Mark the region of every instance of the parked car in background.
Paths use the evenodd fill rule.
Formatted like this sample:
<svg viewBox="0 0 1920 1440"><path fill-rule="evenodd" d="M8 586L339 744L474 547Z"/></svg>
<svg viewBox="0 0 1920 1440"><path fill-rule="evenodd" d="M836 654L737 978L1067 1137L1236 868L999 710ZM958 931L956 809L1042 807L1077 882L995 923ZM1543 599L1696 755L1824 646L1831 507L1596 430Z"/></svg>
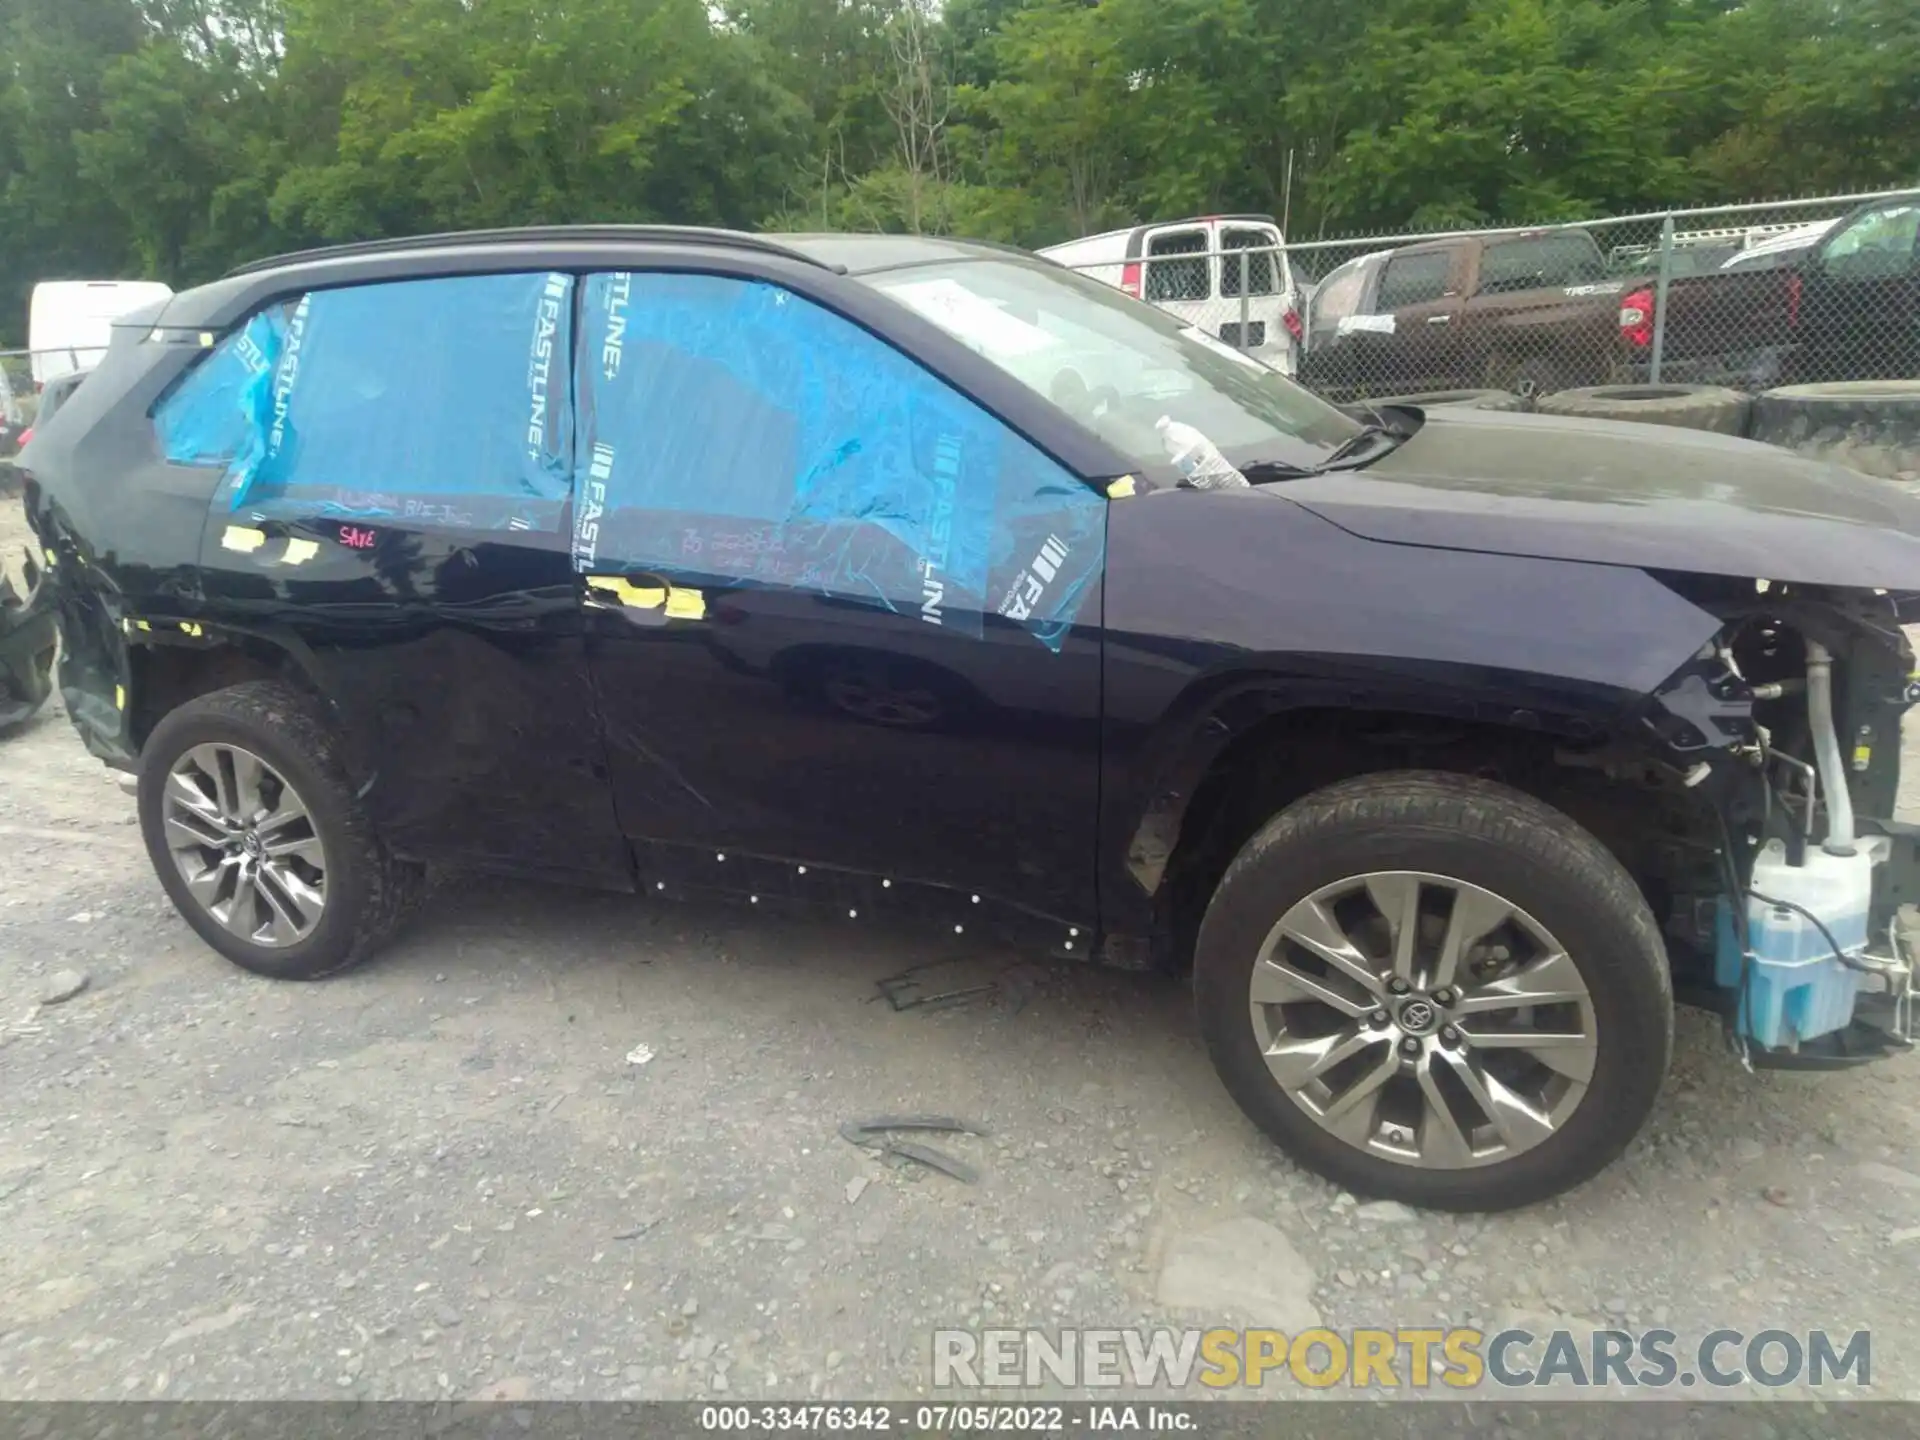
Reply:
<svg viewBox="0 0 1920 1440"><path fill-rule="evenodd" d="M1362 257L1332 272L1318 287L1308 323L1309 338L1301 373L1307 386L1334 399L1487 386L1524 393L1603 383L1613 377L1622 358L1624 322L1620 298L1631 282L1607 275L1605 260L1591 234L1576 228L1518 234L1450 237Z"/></svg>
<svg viewBox="0 0 1920 1440"><path fill-rule="evenodd" d="M1377 292L1376 276L1392 251L1380 250L1352 258L1335 267L1312 285L1305 296L1302 347L1303 357L1315 351L1326 351L1340 342L1367 314L1364 308L1368 296ZM1320 370L1303 362L1300 378L1312 388L1319 388Z"/></svg>
<svg viewBox="0 0 1920 1440"><path fill-rule="evenodd" d="M108 345L113 321L133 311L166 299L173 293L170 287L160 282L120 280L45 281L35 286L30 300L29 343L33 381L42 387L61 374L90 369L99 364Z"/></svg>
<svg viewBox="0 0 1920 1440"><path fill-rule="evenodd" d="M1872 202L1845 216L1781 232L1731 257L1715 271L1669 280L1662 338L1662 381L1721 384L1756 390L1783 384L1920 377L1920 257L1916 257L1916 233L1920 231L1920 196ZM1622 300L1623 333L1630 335L1630 376L1649 379L1658 290L1656 279L1646 278Z"/></svg>
<svg viewBox="0 0 1920 1440"><path fill-rule="evenodd" d="M1536 1201L1599 1171L1647 1119L1671 1055L1675 988L1710 995L1753 1064L1848 1065L1901 1049L1893 909L1920 889L1920 830L1892 825L1913 654L1900 622L1920 579L1920 499L1843 470L1721 435L1480 411L1389 407L1365 426L1195 327L1031 255L942 239L590 227L416 237L267 260L184 294L117 335L103 363L21 452L29 512L59 623L65 708L90 751L137 777L140 830L165 893L210 948L262 975L315 980L370 958L400 926L434 863L869 921L1133 966L1191 967L1200 1031L1232 1096L1301 1163L1358 1192L1477 1212ZM1517 294L1564 258L1541 246L1463 261L1467 296Z"/></svg>
<svg viewBox="0 0 1920 1440"><path fill-rule="evenodd" d="M1270 216L1196 217L1128 228L1041 249L1038 253L1163 309L1288 376L1297 374L1303 308L1280 228Z"/></svg>
<svg viewBox="0 0 1920 1440"><path fill-rule="evenodd" d="M1747 272L1794 267L1822 239L1841 222L1837 219L1796 226L1758 239L1724 260L1718 268L1724 272Z"/></svg>
<svg viewBox="0 0 1920 1440"><path fill-rule="evenodd" d="M1589 233L1576 227L1527 234L1452 237L1359 256L1328 273L1307 308L1303 383L1335 401L1488 387L1525 393L1652 379L1657 348L1662 382L1725 385L1754 390L1793 382L1920 377L1920 265L1915 249L1920 197L1874 202L1843 218L1788 228L1741 248L1719 232L1690 238L1672 251L1662 303L1657 246L1618 247L1604 260Z"/></svg>
<svg viewBox="0 0 1920 1440"><path fill-rule="evenodd" d="M1726 261L1740 253L1745 242L1744 231L1715 230L1676 235L1668 264L1670 277L1706 273L1722 267ZM1637 277L1659 271L1660 243L1616 245L1607 254L1608 274Z"/></svg>
<svg viewBox="0 0 1920 1440"><path fill-rule="evenodd" d="M1920 193L1906 198L1868 203L1840 221L1799 258L1790 272L1790 298L1794 312L1787 377L1794 383L1920 377Z"/></svg>

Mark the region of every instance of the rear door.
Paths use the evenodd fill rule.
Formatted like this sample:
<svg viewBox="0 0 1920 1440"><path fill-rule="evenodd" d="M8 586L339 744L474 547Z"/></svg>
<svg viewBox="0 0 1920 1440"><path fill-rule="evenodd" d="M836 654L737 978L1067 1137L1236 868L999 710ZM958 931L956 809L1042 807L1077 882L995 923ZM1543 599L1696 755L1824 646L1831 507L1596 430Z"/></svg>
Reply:
<svg viewBox="0 0 1920 1440"><path fill-rule="evenodd" d="M1843 225L1816 250L1803 269L1795 374L1802 381L1920 377L1920 201L1910 200L1872 206Z"/></svg>
<svg viewBox="0 0 1920 1440"><path fill-rule="evenodd" d="M1278 228L1272 225L1218 221L1220 292L1218 335L1225 342L1248 352L1287 375L1295 374L1300 318L1294 308L1293 287Z"/></svg>
<svg viewBox="0 0 1920 1440"><path fill-rule="evenodd" d="M1189 324L1216 335L1221 318L1215 299L1216 262L1210 254L1212 236L1204 222L1150 228L1143 237L1143 265L1142 298Z"/></svg>
<svg viewBox="0 0 1920 1440"><path fill-rule="evenodd" d="M540 271L353 285L286 296L229 333L155 408L154 425L167 466L223 469L201 545L200 569L209 609L225 627L250 627L288 653L305 657L319 686L340 709L372 779L367 799L383 832L407 855L625 887L632 875L608 791L568 545L573 439L568 370L574 278Z"/></svg>
<svg viewBox="0 0 1920 1440"><path fill-rule="evenodd" d="M1543 392L1606 381L1621 356L1619 302L1625 281L1608 277L1596 242L1583 230L1568 230L1492 239L1482 247L1451 358L1457 385L1494 385L1508 389Z"/></svg>
<svg viewBox="0 0 1920 1440"><path fill-rule="evenodd" d="M1357 335L1372 357L1362 360L1362 381L1375 395L1451 388L1462 384L1455 331L1462 307L1455 279L1455 250L1437 249L1392 255L1385 263L1375 307L1380 316L1390 317L1390 327Z"/></svg>

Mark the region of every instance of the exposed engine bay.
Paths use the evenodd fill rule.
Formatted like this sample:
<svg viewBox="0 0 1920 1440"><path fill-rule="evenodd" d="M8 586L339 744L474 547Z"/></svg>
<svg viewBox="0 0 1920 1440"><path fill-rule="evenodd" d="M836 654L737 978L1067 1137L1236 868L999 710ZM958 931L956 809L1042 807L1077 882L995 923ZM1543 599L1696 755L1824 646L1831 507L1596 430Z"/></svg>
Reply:
<svg viewBox="0 0 1920 1440"><path fill-rule="evenodd" d="M1911 1046L1914 955L1920 931L1920 828L1893 820L1900 765L1901 718L1920 693L1904 620L1920 619L1920 596L1689 575L1661 578L1727 624L1719 635L1653 695L1645 718L1714 833L1668 850L1666 925L1678 995L1719 1008L1737 1051L1753 1067L1828 1068L1862 1063Z"/></svg>

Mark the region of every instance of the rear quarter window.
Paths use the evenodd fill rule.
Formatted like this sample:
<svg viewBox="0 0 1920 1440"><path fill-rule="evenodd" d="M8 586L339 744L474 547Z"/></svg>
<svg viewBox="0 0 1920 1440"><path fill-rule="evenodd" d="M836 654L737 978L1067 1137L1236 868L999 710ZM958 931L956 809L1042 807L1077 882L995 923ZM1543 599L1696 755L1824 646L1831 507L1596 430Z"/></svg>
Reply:
<svg viewBox="0 0 1920 1440"><path fill-rule="evenodd" d="M171 464L224 467L237 460L248 441L250 413L269 396L271 374L282 344L293 302L272 305L223 338L174 384L153 412L153 422L164 456Z"/></svg>
<svg viewBox="0 0 1920 1440"><path fill-rule="evenodd" d="M1525 237L1488 243L1481 255L1478 293L1491 294L1597 283L1605 278L1605 263L1592 237L1583 232Z"/></svg>

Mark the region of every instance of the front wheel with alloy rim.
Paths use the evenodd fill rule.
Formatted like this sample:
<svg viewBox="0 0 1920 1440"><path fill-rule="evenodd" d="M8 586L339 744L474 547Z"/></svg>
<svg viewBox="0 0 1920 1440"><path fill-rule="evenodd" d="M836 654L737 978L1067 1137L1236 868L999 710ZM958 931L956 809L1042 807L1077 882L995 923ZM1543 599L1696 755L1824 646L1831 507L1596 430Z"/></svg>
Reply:
<svg viewBox="0 0 1920 1440"><path fill-rule="evenodd" d="M279 979L318 979L367 959L400 925L420 889L420 869L394 857L374 833L340 755L337 740L317 702L290 686L263 680L201 696L170 713L155 727L142 750L137 800L143 837L159 878L179 912L209 945L241 967Z"/></svg>
<svg viewBox="0 0 1920 1440"><path fill-rule="evenodd" d="M1476 777L1402 771L1340 783L1296 802L1249 840L1216 889L1197 939L1195 982L1200 1021L1217 1069L1242 1108L1302 1164L1358 1192L1441 1209L1497 1210L1538 1201L1591 1177L1626 1147L1651 1109L1671 1052L1673 1002L1664 948L1642 895L1616 859L1575 822L1535 798Z"/></svg>

